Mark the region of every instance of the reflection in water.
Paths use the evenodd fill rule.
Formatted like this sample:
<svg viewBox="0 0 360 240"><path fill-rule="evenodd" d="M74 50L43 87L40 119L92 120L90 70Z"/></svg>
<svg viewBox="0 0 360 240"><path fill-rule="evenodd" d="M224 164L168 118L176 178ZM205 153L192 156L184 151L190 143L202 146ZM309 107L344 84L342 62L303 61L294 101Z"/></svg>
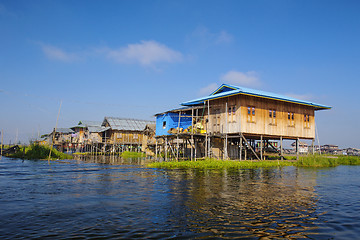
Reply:
<svg viewBox="0 0 360 240"><path fill-rule="evenodd" d="M143 165L148 160L101 157L52 162L50 166L44 161L26 161L4 158L0 162L0 239L34 238L49 239L69 238L104 239L123 239L146 238L160 239L233 238L260 239L296 239L300 238L327 239L337 237L350 239L360 235L360 218L357 213L360 209L359 176L360 167L339 167L331 169L318 170L290 167L282 168L227 171L223 170L171 170L149 169Z"/></svg>
<svg viewBox="0 0 360 240"><path fill-rule="evenodd" d="M190 227L199 232L211 232L214 236L229 237L239 236L248 237L295 238L304 237L317 227L313 223L317 217L315 213L316 196L314 192L314 187L315 182L299 180L294 168L287 169L265 169L230 171L197 171L191 170L180 172L171 170L168 174L174 179L172 189L177 194L174 205L185 205L188 210L186 218Z"/></svg>
<svg viewBox="0 0 360 240"><path fill-rule="evenodd" d="M117 155L113 155L109 156L101 155L96 156L94 155L75 155L74 157L77 161L81 162L92 163L96 163L112 165L139 165L137 166L146 165L149 161L149 159L145 158L123 158Z"/></svg>

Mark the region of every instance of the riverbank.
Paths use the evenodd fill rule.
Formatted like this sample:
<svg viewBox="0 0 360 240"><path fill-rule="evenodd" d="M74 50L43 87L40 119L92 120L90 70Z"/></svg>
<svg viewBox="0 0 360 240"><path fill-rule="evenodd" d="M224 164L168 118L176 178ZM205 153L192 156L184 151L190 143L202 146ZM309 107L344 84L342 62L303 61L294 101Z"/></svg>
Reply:
<svg viewBox="0 0 360 240"><path fill-rule="evenodd" d="M308 167L335 167L341 165L360 165L360 157L352 156L341 156L337 157L333 156L312 155L310 156L306 156L300 157L300 159L296 161L290 160L262 160L264 161L250 160L237 161L235 160L225 160L209 159L194 161L184 161L156 162L150 163L146 166L153 168L176 169L250 169L262 167L264 168L279 167L289 166Z"/></svg>

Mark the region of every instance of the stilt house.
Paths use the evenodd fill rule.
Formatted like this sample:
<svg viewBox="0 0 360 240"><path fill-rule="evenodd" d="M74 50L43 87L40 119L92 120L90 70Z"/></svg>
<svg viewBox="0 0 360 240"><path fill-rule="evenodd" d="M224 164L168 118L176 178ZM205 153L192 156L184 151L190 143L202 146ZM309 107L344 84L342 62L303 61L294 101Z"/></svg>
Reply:
<svg viewBox="0 0 360 240"><path fill-rule="evenodd" d="M103 134L103 142L107 144L116 145L121 145L126 148L134 148L141 151L141 145L142 145L145 132L147 125L154 125L155 123L154 121L150 121L142 120L121 118L111 117L105 117L103 121L102 126L108 128ZM147 132L148 130L152 128L148 128Z"/></svg>
<svg viewBox="0 0 360 240"><path fill-rule="evenodd" d="M186 132L192 139L189 143L193 150L190 157L201 157L234 158L242 159L247 158L264 159L263 155L265 147L279 150L279 155L282 155L282 139L293 139L298 143L300 139L315 140L315 112L319 110L330 109L331 107L272 93L225 84L223 84L208 96L181 103L186 108L170 112L175 115L171 118L176 119L176 113L181 125L182 117L183 112L191 116L191 132ZM271 140L280 140L280 150L271 144ZM172 134L178 137L186 133L181 133L179 129ZM256 152L256 145L260 143L260 149ZM157 130L157 136L160 137L161 132ZM198 147L202 145L203 151ZM157 127L161 124L157 121ZM195 151L199 148L200 151Z"/></svg>
<svg viewBox="0 0 360 240"><path fill-rule="evenodd" d="M102 122L100 121L90 121L80 120L77 126L70 128L72 129L82 138L79 138L80 143L92 144L95 143L101 143L103 138L103 132L104 132L110 128L102 126Z"/></svg>

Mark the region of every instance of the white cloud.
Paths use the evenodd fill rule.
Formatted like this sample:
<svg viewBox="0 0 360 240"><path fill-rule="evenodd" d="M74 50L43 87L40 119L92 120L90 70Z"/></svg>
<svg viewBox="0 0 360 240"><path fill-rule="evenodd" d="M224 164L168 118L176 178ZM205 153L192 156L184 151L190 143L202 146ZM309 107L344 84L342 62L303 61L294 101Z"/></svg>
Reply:
<svg viewBox="0 0 360 240"><path fill-rule="evenodd" d="M110 49L106 49L106 53L107 57L116 61L120 63L138 63L144 66L150 66L162 62L174 62L181 61L183 57L181 53L177 51L173 50L166 46L155 41L141 41L140 43L130 44L125 47L121 48L117 50Z"/></svg>
<svg viewBox="0 0 360 240"><path fill-rule="evenodd" d="M228 33L225 31L221 31L218 35L216 41L216 43L220 44L221 43L229 43L233 41L233 36Z"/></svg>
<svg viewBox="0 0 360 240"><path fill-rule="evenodd" d="M0 3L0 16L9 17L17 17L15 13L10 11L10 10L6 8L3 4Z"/></svg>
<svg viewBox="0 0 360 240"><path fill-rule="evenodd" d="M202 47L208 47L212 45L220 44L224 44L233 42L234 38L231 34L224 30L221 31L216 33L217 32L210 32L209 29L203 26L198 26L192 33L188 38L189 41L198 42L196 43L201 44Z"/></svg>
<svg viewBox="0 0 360 240"><path fill-rule="evenodd" d="M236 85L242 86L253 87L257 87L261 85L261 83L257 73L254 71L244 72L246 73L235 71L230 71L225 74L221 76L220 80L223 82Z"/></svg>
<svg viewBox="0 0 360 240"><path fill-rule="evenodd" d="M200 89L199 91L199 95L204 96L204 95L208 95L213 92L218 88L218 84L216 83L213 83L209 84L209 85L205 87Z"/></svg>
<svg viewBox="0 0 360 240"><path fill-rule="evenodd" d="M66 62L71 62L79 59L79 56L73 53L69 53L59 48L53 46L41 44L42 51L43 51L46 56L50 59L63 61Z"/></svg>

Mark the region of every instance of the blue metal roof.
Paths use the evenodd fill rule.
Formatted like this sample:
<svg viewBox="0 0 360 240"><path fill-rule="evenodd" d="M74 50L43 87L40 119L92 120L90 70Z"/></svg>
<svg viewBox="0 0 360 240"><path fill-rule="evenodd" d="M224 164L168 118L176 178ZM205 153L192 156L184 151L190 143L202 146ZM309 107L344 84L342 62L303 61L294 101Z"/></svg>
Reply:
<svg viewBox="0 0 360 240"><path fill-rule="evenodd" d="M264 98L282 101L298 104L311 106L315 108L315 110L330 109L332 108L329 106L319 104L307 101L297 99L277 94L258 90L230 85L226 84L222 84L218 89L208 96L181 103L181 105L186 106L192 106L202 104L206 101L236 95L247 95Z"/></svg>

